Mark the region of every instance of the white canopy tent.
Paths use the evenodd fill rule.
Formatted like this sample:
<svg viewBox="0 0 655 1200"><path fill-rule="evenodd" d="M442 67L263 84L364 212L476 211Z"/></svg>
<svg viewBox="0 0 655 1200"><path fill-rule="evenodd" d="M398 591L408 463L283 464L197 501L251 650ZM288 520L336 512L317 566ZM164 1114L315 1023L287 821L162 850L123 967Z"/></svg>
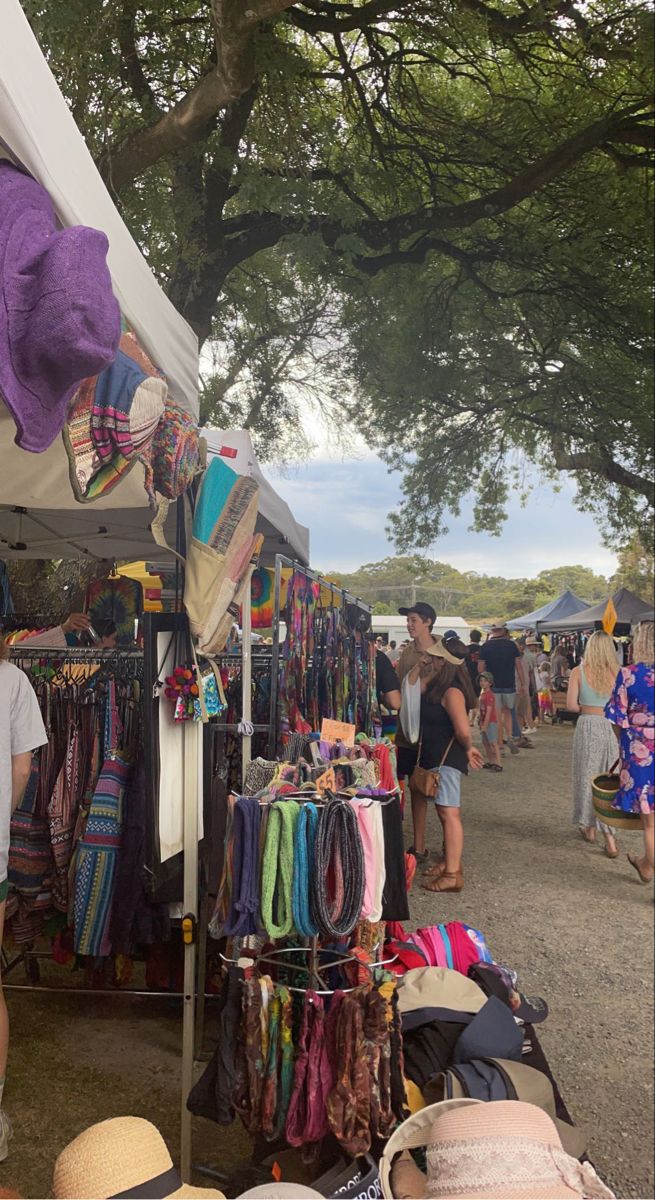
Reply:
<svg viewBox="0 0 655 1200"><path fill-rule="evenodd" d="M0 141L10 158L25 167L48 192L63 226L87 225L104 231L109 241L108 262L115 294L123 314L150 356L166 375L171 395L198 416L198 348L195 334L164 293L122 219L109 194L25 16L19 0L2 0L0 48Z"/></svg>
<svg viewBox="0 0 655 1200"><path fill-rule="evenodd" d="M103 230L109 239L108 263L114 291L124 316L153 360L166 374L171 395L198 417L198 346L195 334L164 293L122 219L109 194L17 0L2 0L0 51L0 154L25 167L48 191L62 226L84 224ZM94 504L82 505L75 500L69 479L68 460L61 437L43 455L30 454L14 445L15 424L0 400L0 556L43 558L82 556L102 558L143 557L152 554L152 540L148 527L151 517L143 484L143 468L138 464L114 492Z"/></svg>
<svg viewBox="0 0 655 1200"><path fill-rule="evenodd" d="M150 356L166 375L171 395L197 418L198 350L196 335L167 298L116 209L17 0L2 0L0 22L0 153L26 169L48 191L62 227L84 224L104 231L109 241L108 263L114 292L123 314ZM4 557L139 557L152 552L152 540L147 528L150 518L140 465L98 506L77 504L69 480L68 460L61 437L42 455L23 452L14 445L15 425L0 401L0 555ZM187 721L183 727L182 786L184 861L184 911L198 921L198 792L202 782L198 775L199 726ZM188 1181L190 1171L191 1128L185 1100L192 1083L196 946L192 938L185 950L182 1056L182 1173Z"/></svg>

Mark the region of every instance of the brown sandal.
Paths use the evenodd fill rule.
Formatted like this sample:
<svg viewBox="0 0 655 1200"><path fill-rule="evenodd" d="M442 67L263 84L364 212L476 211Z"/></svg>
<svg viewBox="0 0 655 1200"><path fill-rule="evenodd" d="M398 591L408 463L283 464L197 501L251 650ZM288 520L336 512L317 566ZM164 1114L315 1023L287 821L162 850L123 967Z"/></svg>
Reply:
<svg viewBox="0 0 655 1200"><path fill-rule="evenodd" d="M439 860L438 862L432 865L433 866L423 873L423 879L433 879L438 878L445 873L445 860ZM463 865L462 863L459 874L463 877Z"/></svg>
<svg viewBox="0 0 655 1200"><path fill-rule="evenodd" d="M448 892L461 892L464 882L462 871L455 873L448 873L444 871L438 876L430 882L426 882L422 886L424 890L431 892L443 893Z"/></svg>

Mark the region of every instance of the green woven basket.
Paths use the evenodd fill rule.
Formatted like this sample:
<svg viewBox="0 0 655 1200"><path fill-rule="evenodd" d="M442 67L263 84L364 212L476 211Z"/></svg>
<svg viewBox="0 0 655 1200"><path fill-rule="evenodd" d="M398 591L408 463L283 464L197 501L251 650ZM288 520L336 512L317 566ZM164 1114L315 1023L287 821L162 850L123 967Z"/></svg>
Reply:
<svg viewBox="0 0 655 1200"><path fill-rule="evenodd" d="M612 805L620 787L620 778L618 774L609 773L596 776L592 781L592 791L594 808L597 818L606 824L613 827L631 830L638 830L641 824L639 813L630 812L614 809Z"/></svg>

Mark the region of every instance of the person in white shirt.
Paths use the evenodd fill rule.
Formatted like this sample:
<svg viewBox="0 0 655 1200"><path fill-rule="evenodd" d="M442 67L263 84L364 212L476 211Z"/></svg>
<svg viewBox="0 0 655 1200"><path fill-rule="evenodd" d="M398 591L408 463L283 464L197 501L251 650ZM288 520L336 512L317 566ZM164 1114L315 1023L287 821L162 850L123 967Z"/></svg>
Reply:
<svg viewBox="0 0 655 1200"><path fill-rule="evenodd" d="M0 635L0 945L3 936L8 883L8 865L11 816L22 799L30 777L33 751L48 741L36 696L26 675L7 661L7 650L4 640ZM9 1041L9 1022L6 1004L0 978L0 1162L7 1158L11 1124L2 1107Z"/></svg>

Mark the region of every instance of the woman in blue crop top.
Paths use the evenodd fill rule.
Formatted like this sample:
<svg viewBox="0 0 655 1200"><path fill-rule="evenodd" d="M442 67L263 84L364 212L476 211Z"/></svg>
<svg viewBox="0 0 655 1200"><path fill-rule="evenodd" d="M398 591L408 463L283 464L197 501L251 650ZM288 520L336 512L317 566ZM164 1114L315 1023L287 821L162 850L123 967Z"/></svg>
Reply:
<svg viewBox="0 0 655 1200"><path fill-rule="evenodd" d="M598 631L592 634L587 644L581 664L572 671L567 693L567 710L580 713L576 726L573 747L573 822L577 825L582 839L591 844L595 842L597 829L603 834L606 856L615 860L618 856L618 847L610 827L596 819L593 804L592 781L595 776L609 771L617 757L616 740L610 723L605 716L605 706L611 694L618 667L614 642L608 634Z"/></svg>

